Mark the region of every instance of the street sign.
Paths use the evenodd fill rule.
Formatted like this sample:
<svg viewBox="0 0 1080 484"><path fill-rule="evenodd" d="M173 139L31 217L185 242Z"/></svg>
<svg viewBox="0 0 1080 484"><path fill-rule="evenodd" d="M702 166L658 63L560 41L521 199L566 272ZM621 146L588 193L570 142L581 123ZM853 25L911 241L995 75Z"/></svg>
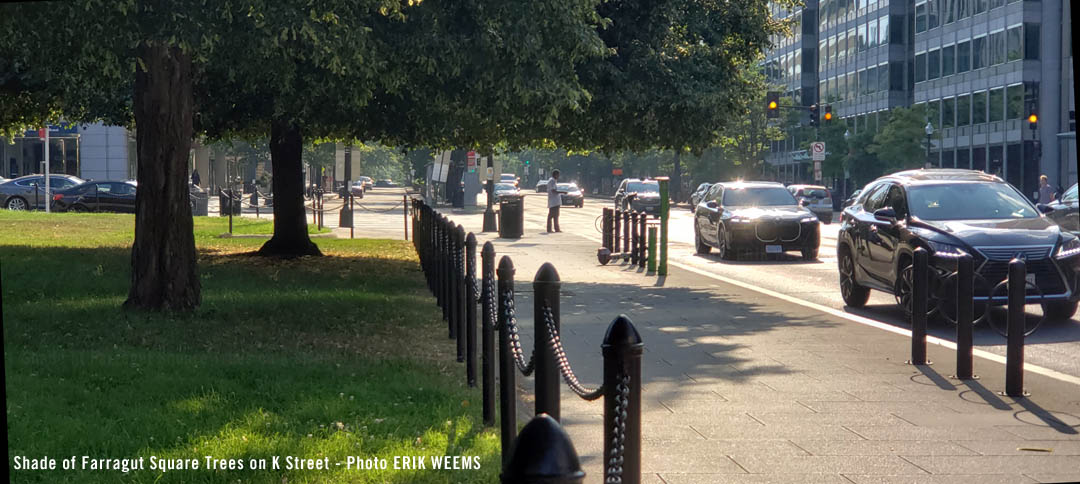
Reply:
<svg viewBox="0 0 1080 484"><path fill-rule="evenodd" d="M489 166L487 167L486 168L486 175L489 180L493 179L494 175L494 171L493 167Z"/></svg>
<svg viewBox="0 0 1080 484"><path fill-rule="evenodd" d="M825 142L812 142L811 147L812 159L815 161L823 161L825 158Z"/></svg>
<svg viewBox="0 0 1080 484"><path fill-rule="evenodd" d="M612 169L612 175L615 176L621 176L623 173L623 169L619 168L614 168L616 169Z"/></svg>
<svg viewBox="0 0 1080 484"><path fill-rule="evenodd" d="M477 156L475 151L469 151L467 154L467 165L469 173L475 173L477 164Z"/></svg>

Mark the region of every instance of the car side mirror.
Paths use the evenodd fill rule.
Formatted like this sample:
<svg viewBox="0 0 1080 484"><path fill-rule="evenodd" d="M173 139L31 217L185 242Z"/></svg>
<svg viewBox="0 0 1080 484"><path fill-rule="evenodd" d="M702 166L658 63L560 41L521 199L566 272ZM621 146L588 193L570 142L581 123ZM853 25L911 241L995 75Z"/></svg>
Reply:
<svg viewBox="0 0 1080 484"><path fill-rule="evenodd" d="M718 203L715 201L709 201L706 203L706 207L710 209L715 210L719 207Z"/></svg>
<svg viewBox="0 0 1080 484"><path fill-rule="evenodd" d="M897 222L895 210L891 207L885 207L878 209L874 212L874 216L876 220L886 222L893 224Z"/></svg>
<svg viewBox="0 0 1080 484"><path fill-rule="evenodd" d="M1048 204L1043 204L1041 203L1036 205L1036 207L1041 213L1045 214L1053 212L1055 210L1054 207Z"/></svg>

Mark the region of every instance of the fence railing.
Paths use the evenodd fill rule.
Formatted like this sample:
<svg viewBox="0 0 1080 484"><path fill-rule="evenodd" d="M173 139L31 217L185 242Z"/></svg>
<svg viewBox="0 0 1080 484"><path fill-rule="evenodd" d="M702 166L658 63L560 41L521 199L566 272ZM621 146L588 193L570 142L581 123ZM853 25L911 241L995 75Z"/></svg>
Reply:
<svg viewBox="0 0 1080 484"><path fill-rule="evenodd" d="M630 266L644 268L649 272L655 272L657 267L658 250L657 241L657 232L663 221L657 218L650 219L645 211L604 208L601 217L602 246L598 249L597 256L601 265L606 265L617 258L628 262Z"/></svg>
<svg viewBox="0 0 1080 484"><path fill-rule="evenodd" d="M456 340L457 360L465 363L467 384L476 386L477 327L477 303L481 320L481 345L480 349L483 423L486 427L495 425L496 360L498 364L499 417L502 446L502 482L534 482L557 483L580 482L585 476L570 439L559 426L561 400L560 379L576 396L589 401L603 398L604 476L605 483L639 483L641 464L641 361L644 344L629 318L622 314L610 323L601 346L603 358L603 383L596 389L585 388L574 372L561 340L560 294L561 282L554 265L545 262L533 279L534 346L527 356L522 344L516 314L514 286L515 269L511 258L503 255L496 270L494 245L487 241L482 248L479 282L476 273L476 237L417 198L410 201L413 240L427 283L447 321L449 338ZM535 418L517 435L517 374L535 379ZM644 228L644 216L632 221Z"/></svg>

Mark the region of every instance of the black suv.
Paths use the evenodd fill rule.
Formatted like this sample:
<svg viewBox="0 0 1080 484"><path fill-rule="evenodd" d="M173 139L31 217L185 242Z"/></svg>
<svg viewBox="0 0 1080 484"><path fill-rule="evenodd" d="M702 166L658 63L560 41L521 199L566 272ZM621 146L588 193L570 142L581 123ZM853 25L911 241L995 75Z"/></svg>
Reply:
<svg viewBox="0 0 1080 484"><path fill-rule="evenodd" d="M652 214L660 215L660 204L659 185L658 180L626 178L619 184L614 200L615 209L626 210L643 211Z"/></svg>
<svg viewBox="0 0 1080 484"><path fill-rule="evenodd" d="M857 200L843 211L837 249L842 297L847 305L858 308L866 304L870 288L893 294L905 311L910 312L912 254L917 247L924 247L930 254L930 313L941 311L946 317L953 312L955 291L949 289L946 276L955 271L957 258L965 252L973 257L977 275L975 287L976 303L981 306L1006 304L1008 296L1004 290L991 293L997 284L1007 278L1009 261L1018 256L1026 260L1029 280L1039 289L1028 289L1027 303L1042 303L1047 319L1069 319L1077 310L1077 274L1080 269L1080 239L1066 232L1047 218L1018 191L998 177L978 171L952 169L906 170L869 183Z"/></svg>
<svg viewBox="0 0 1080 484"><path fill-rule="evenodd" d="M764 182L714 183L695 210L695 246L698 254L707 254L714 247L722 259L736 259L740 252L747 251L758 254L783 253L790 250L799 250L805 260L813 260L817 258L820 243L820 224L818 218L802 204L780 183Z"/></svg>

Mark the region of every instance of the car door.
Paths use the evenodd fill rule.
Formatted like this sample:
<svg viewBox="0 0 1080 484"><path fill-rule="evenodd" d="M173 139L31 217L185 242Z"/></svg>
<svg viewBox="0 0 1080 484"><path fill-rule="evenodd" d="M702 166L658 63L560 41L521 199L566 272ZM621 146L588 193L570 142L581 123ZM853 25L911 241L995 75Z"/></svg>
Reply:
<svg viewBox="0 0 1080 484"><path fill-rule="evenodd" d="M870 267L875 277L883 283L890 285L895 279L896 264L902 232L906 229L907 205L903 188L896 184L889 184L883 191L885 195L884 202L877 208L892 208L896 214L896 222L892 223L885 221L876 220L869 230L877 236L872 238L869 245L870 261Z"/></svg>
<svg viewBox="0 0 1080 484"><path fill-rule="evenodd" d="M97 183L94 190L91 195L92 205L87 206L94 211L103 211L112 212L117 211L118 204L112 192L114 183L105 182L103 183Z"/></svg>
<svg viewBox="0 0 1080 484"><path fill-rule="evenodd" d="M722 195L722 185L713 185L703 198L701 203L695 213L695 223L701 238L708 244L713 245L717 244L716 234L717 225L721 212L720 202ZM707 202L716 202L716 208L710 208Z"/></svg>
<svg viewBox="0 0 1080 484"><path fill-rule="evenodd" d="M866 188L866 196L862 199L862 203L851 211L851 227L847 230L853 246L853 257L857 277L863 280L866 275L876 280L873 274L870 252L871 245L875 243L878 236L878 228L872 213L883 204L889 184L883 183Z"/></svg>
<svg viewBox="0 0 1080 484"><path fill-rule="evenodd" d="M1050 218L1062 227L1062 229L1073 233L1080 232L1080 216L1077 215L1080 210L1080 202L1078 202L1078 185L1074 185L1064 193L1060 201L1052 204L1055 210L1049 214Z"/></svg>
<svg viewBox="0 0 1080 484"><path fill-rule="evenodd" d="M114 210L123 213L135 213L136 188L132 185L127 183L110 183L111 187L110 189Z"/></svg>

